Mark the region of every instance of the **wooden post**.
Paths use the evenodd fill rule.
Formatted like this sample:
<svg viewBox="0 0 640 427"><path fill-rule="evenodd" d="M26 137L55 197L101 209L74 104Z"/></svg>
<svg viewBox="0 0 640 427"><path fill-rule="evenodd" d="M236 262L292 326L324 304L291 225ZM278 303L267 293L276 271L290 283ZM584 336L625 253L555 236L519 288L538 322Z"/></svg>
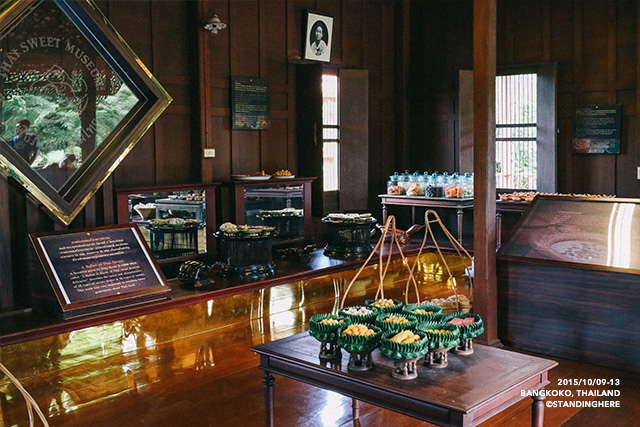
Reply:
<svg viewBox="0 0 640 427"><path fill-rule="evenodd" d="M199 157L200 167L199 177L194 177L197 181L204 182L211 182L213 178L212 160L203 158L203 149L208 148L213 148L211 114L211 77L210 70L211 66L210 43L211 34L199 28L197 34L198 81L198 95L199 103L198 108L199 148L193 152ZM213 8L209 1L198 1L196 13L197 17L202 20L207 19Z"/></svg>
<svg viewBox="0 0 640 427"><path fill-rule="evenodd" d="M497 343L497 308L496 251L496 240L495 217L496 210L495 143L495 89L496 67L496 0L474 0L474 64L473 87L474 111L473 124L474 146L474 258L475 262L474 291L474 309L483 319L486 333L479 337L479 341L489 344Z"/></svg>
<svg viewBox="0 0 640 427"><path fill-rule="evenodd" d="M3 242L0 246L0 257L4 262L0 263L0 310L5 310L12 309L14 304L12 272L11 253L11 241L10 234L11 226L10 222L9 193L8 182L6 177L0 176L0 242Z"/></svg>

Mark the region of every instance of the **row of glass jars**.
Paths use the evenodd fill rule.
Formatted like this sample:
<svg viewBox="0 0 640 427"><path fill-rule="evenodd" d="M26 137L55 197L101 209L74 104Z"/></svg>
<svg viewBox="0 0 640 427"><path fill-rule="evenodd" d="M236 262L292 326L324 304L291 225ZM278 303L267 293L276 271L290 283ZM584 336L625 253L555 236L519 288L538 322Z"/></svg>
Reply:
<svg viewBox="0 0 640 427"><path fill-rule="evenodd" d="M400 174L397 172L390 176L387 185L387 194L394 194L414 196L461 198L473 197L473 175L468 173L461 175L456 172L451 175L446 172L441 174L437 171L431 174L425 171L424 173L414 172L412 175L408 170Z"/></svg>

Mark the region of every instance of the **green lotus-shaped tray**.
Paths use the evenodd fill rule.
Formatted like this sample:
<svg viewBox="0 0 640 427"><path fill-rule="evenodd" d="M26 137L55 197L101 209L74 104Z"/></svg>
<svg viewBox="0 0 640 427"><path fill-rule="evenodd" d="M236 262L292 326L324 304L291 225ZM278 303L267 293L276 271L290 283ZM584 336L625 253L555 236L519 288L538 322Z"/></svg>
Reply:
<svg viewBox="0 0 640 427"><path fill-rule="evenodd" d="M425 333L427 337L429 349L432 350L447 349L456 346L460 341L460 332L457 326L451 324L425 323L417 326L415 330ZM447 330L450 331L445 333L439 332L429 332L436 330Z"/></svg>
<svg viewBox="0 0 640 427"><path fill-rule="evenodd" d="M443 318L443 322L448 322L455 318L461 318L459 319L470 318L474 318L474 323L467 325L462 325L458 326L460 333L460 339L472 339L480 335L484 332L483 322L480 316L476 314L468 313L457 312L448 315Z"/></svg>
<svg viewBox="0 0 640 427"><path fill-rule="evenodd" d="M382 334L380 342L380 350L383 355L393 359L404 360L418 359L426 354L429 350L428 339L425 333L420 331L413 331L416 335L420 336L420 340L414 343L408 344L403 344L391 341L393 337L401 332L390 330Z"/></svg>
<svg viewBox="0 0 640 427"><path fill-rule="evenodd" d="M379 307L374 304L378 301L382 301L383 299L369 299L365 301L365 306L370 307L375 307L378 311L380 313L400 312L402 310L403 304L401 301L394 299L386 299L387 301L391 301L395 304L393 306L383 307Z"/></svg>
<svg viewBox="0 0 640 427"><path fill-rule="evenodd" d="M364 324L375 331L375 334L368 337L351 335L343 335L343 331L349 326L347 325L344 326L339 330L336 342L338 346L351 353L356 352L370 352L377 348L382 334L382 330L375 326L363 323L360 324Z"/></svg>
<svg viewBox="0 0 640 427"><path fill-rule="evenodd" d="M410 314L416 317L419 322L426 322L439 321L443 316L442 308L440 306L433 304L418 303L416 304L411 304L407 305L402 308L402 313ZM415 313L414 310L423 310L430 313Z"/></svg>
<svg viewBox="0 0 640 427"><path fill-rule="evenodd" d="M384 331L400 331L408 329L412 329L419 323L416 317L410 314L398 313L382 313L377 316L375 321L375 325L379 327ZM406 323L398 323L386 322L385 320L393 316L407 318L408 322Z"/></svg>
<svg viewBox="0 0 640 427"><path fill-rule="evenodd" d="M378 314L379 314L378 310L374 307L358 306L354 306L350 307L344 307L338 311L338 316L345 317L351 320L351 323L364 323L368 324L373 325ZM358 309L365 308L372 311L368 314L352 314L348 313L348 309L360 310Z"/></svg>
<svg viewBox="0 0 640 427"><path fill-rule="evenodd" d="M341 316L330 314L316 314L311 317L309 323L309 334L318 340L335 342L339 331L342 327L350 323L350 319ZM332 323L330 324L322 323L323 320L327 320L329 319L335 320L339 323Z"/></svg>

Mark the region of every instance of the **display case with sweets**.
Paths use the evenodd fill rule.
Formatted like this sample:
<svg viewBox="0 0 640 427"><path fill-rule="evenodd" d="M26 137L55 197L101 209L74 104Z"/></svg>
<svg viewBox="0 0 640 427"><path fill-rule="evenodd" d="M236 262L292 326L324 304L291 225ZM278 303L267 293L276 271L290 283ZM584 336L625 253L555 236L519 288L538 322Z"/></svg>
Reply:
<svg viewBox="0 0 640 427"><path fill-rule="evenodd" d="M394 368L392 372L392 377L403 380L409 380L417 378L418 374L417 365L417 361L429 351L426 333L419 331L406 330L405 331L390 331L383 332L380 343L380 350L383 355L394 360Z"/></svg>
<svg viewBox="0 0 640 427"><path fill-rule="evenodd" d="M443 322L457 326L460 331L460 342L453 351L454 353L462 355L469 355L473 353L473 348L472 343L474 338L480 335L484 332L483 322L481 317L477 314L457 312L448 315L443 318Z"/></svg>
<svg viewBox="0 0 640 427"><path fill-rule="evenodd" d="M313 337L320 341L321 345L319 356L320 360L332 360L341 358L342 354L337 344L337 338L341 328L351 322L348 318L331 314L316 314L311 317L309 323L309 334Z"/></svg>
<svg viewBox="0 0 640 427"><path fill-rule="evenodd" d="M222 267L219 274L225 277L261 278L275 275L275 264L272 258L272 248L273 238L276 234L275 227L238 225L230 223L225 223L220 226L220 230L214 234L220 241L220 256Z"/></svg>
<svg viewBox="0 0 640 427"><path fill-rule="evenodd" d="M371 352L379 346L380 337L382 333L380 328L372 325L361 323L354 323L341 328L337 338L337 343L339 347L344 349L351 354L350 356L347 368L352 371L365 371L373 368Z"/></svg>
<svg viewBox="0 0 640 427"><path fill-rule="evenodd" d="M369 213L330 213L320 221L327 226L327 243L324 250L324 255L329 257L343 259L354 259L367 257L372 251L371 238L375 231L375 227L376 219Z"/></svg>

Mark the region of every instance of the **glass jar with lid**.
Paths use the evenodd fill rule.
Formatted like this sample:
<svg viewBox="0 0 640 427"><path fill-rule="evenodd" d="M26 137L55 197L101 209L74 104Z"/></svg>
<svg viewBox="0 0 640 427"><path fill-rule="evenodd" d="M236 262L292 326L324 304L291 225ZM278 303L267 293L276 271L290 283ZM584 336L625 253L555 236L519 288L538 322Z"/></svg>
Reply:
<svg viewBox="0 0 640 427"><path fill-rule="evenodd" d="M460 178L457 172L452 175L452 176L448 177L448 180L444 191L445 197L450 198L462 198L462 187L460 182Z"/></svg>
<svg viewBox="0 0 640 427"><path fill-rule="evenodd" d="M420 175L417 171L410 176L409 185L408 189L406 194L410 196L424 196L424 188L423 186L424 184L421 173Z"/></svg>
<svg viewBox="0 0 640 427"><path fill-rule="evenodd" d="M429 179L427 186L425 190L425 195L428 197L443 197L443 190L441 182L441 175L436 170Z"/></svg>
<svg viewBox="0 0 640 427"><path fill-rule="evenodd" d="M462 179L463 197L467 198L469 197L473 197L474 193L474 184L473 175L468 173L464 173L466 174L460 179Z"/></svg>
<svg viewBox="0 0 640 427"><path fill-rule="evenodd" d="M387 182L387 194L394 194L401 195L406 193L406 191L404 187L399 184L400 177L397 171L394 174L389 176L389 180Z"/></svg>
<svg viewBox="0 0 640 427"><path fill-rule="evenodd" d="M404 188L405 192L406 193L410 185L410 177L411 175L408 170L405 170L405 172L399 175L398 181L398 185Z"/></svg>

